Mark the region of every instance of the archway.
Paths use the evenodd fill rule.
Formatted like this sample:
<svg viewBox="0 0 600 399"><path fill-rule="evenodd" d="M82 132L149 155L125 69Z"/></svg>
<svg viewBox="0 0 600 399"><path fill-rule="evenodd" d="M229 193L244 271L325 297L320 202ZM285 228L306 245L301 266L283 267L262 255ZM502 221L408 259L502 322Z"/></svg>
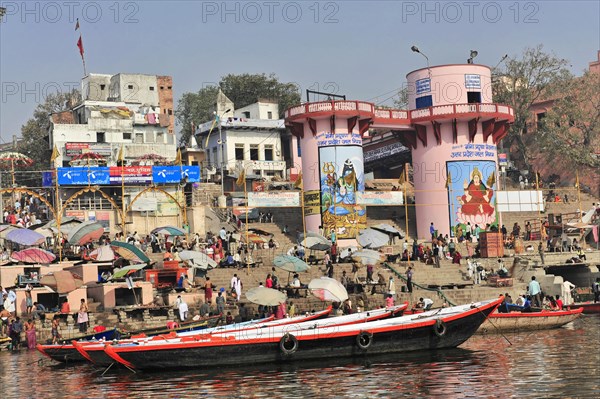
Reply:
<svg viewBox="0 0 600 399"><path fill-rule="evenodd" d="M125 214L129 214L132 208L132 205L143 195L149 192L159 192L164 194L176 204L180 210L181 210L184 224L187 224L187 212L185 204L183 205L172 195L168 192L159 187L155 186L156 185L151 185L140 192L130 201L129 206L125 209Z"/></svg>
<svg viewBox="0 0 600 399"><path fill-rule="evenodd" d="M0 189L0 195L6 193L10 193L12 194L17 193L30 195L35 198L39 199L41 202L45 204L52 213L53 216L56 220L56 211L53 205L45 198L41 195L34 191L28 189L22 188L7 188L3 189Z"/></svg>

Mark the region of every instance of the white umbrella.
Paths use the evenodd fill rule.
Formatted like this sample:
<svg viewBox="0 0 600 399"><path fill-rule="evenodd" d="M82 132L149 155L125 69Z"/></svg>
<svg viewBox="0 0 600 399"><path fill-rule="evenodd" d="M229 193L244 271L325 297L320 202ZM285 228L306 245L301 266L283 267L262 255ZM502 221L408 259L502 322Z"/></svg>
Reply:
<svg viewBox="0 0 600 399"><path fill-rule="evenodd" d="M306 248L310 250L314 250L325 251L330 249L332 245L331 241L330 241L325 237L317 233L311 232L307 232L306 235L302 234L300 236L301 245Z"/></svg>
<svg viewBox="0 0 600 399"><path fill-rule="evenodd" d="M209 257L206 253L195 251L184 250L178 253L181 260L186 262L192 267L207 270L218 267L218 263Z"/></svg>
<svg viewBox="0 0 600 399"><path fill-rule="evenodd" d="M353 259L360 262L365 265L373 265L384 260L384 255L378 251L367 249L363 249L363 250L355 252L351 255Z"/></svg>
<svg viewBox="0 0 600 399"><path fill-rule="evenodd" d="M340 251L339 255L339 259L345 259L351 256L351 254L358 251L358 247L352 246L348 247L347 247Z"/></svg>
<svg viewBox="0 0 600 399"><path fill-rule="evenodd" d="M324 301L331 302L342 302L348 299L348 294L344 286L338 281L332 278L326 277L323 277L311 280L308 286L308 288L314 296Z"/></svg>
<svg viewBox="0 0 600 399"><path fill-rule="evenodd" d="M284 293L274 289L259 286L251 289L246 292L246 297L250 302L261 305L268 306L277 306L285 302L287 298Z"/></svg>
<svg viewBox="0 0 600 399"><path fill-rule="evenodd" d="M368 228L361 231L359 235L357 240L359 244L363 247L368 248L379 248L388 244L389 243L389 239L388 235L379 231Z"/></svg>
<svg viewBox="0 0 600 399"><path fill-rule="evenodd" d="M402 239L405 235L403 231L389 224L383 223L381 223L374 226L371 226L371 228L388 234L398 235Z"/></svg>

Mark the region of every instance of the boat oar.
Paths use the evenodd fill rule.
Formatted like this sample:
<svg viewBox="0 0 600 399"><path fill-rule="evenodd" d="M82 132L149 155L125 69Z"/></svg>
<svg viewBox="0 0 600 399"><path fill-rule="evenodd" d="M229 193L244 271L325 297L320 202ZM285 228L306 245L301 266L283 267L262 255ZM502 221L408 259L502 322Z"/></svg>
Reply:
<svg viewBox="0 0 600 399"><path fill-rule="evenodd" d="M505 340L512 346L512 344L511 342L499 328L494 324L489 316L486 317L481 311L482 310L478 308L478 310L490 323Z"/></svg>

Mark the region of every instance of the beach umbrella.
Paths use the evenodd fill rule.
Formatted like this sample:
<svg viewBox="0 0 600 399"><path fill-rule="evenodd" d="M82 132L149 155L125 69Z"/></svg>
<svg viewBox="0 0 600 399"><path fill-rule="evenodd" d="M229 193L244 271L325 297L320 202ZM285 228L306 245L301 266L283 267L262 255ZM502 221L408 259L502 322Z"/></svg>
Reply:
<svg viewBox="0 0 600 399"><path fill-rule="evenodd" d="M115 256L115 254L110 245L104 245L95 249L89 253L89 256L92 260L100 262L101 261L110 261L114 260Z"/></svg>
<svg viewBox="0 0 600 399"><path fill-rule="evenodd" d="M41 234L37 232L27 229L15 229L6 234L5 239L12 242L22 245L29 246L39 245L45 242L45 237Z"/></svg>
<svg viewBox="0 0 600 399"><path fill-rule="evenodd" d="M139 157L133 161L132 160L132 165L136 166L141 165L147 165L160 166L169 165L172 163L168 159L160 155L149 153L151 154L146 154Z"/></svg>
<svg viewBox="0 0 600 399"><path fill-rule="evenodd" d="M51 252L38 248L28 248L23 250L11 253L11 258L19 262L28 263L34 263L46 264L50 263L56 259L56 255Z"/></svg>
<svg viewBox="0 0 600 399"><path fill-rule="evenodd" d="M304 247L310 250L325 251L329 250L333 244L327 238L317 233L311 232L307 232L306 235L302 234L300 236L300 244Z"/></svg>
<svg viewBox="0 0 600 399"><path fill-rule="evenodd" d="M51 228L42 227L38 227L38 228L31 229L41 234L46 238L53 237L56 231Z"/></svg>
<svg viewBox="0 0 600 399"><path fill-rule="evenodd" d="M146 264L138 264L134 265L130 265L115 269L110 279L111 280L125 277L126 276L142 269L148 265Z"/></svg>
<svg viewBox="0 0 600 399"><path fill-rule="evenodd" d="M192 267L204 270L207 270L218 267L218 263L212 259L205 253L197 251L184 250L178 253L181 260L187 263Z"/></svg>
<svg viewBox="0 0 600 399"><path fill-rule="evenodd" d="M383 223L381 223L374 226L371 226L371 229L377 230L387 234L397 235L402 239L405 235L403 231L389 224Z"/></svg>
<svg viewBox="0 0 600 399"><path fill-rule="evenodd" d="M345 259L351 256L351 254L358 251L358 247L352 246L348 247L347 247L340 251L339 255L339 259Z"/></svg>
<svg viewBox="0 0 600 399"><path fill-rule="evenodd" d="M324 301L331 302L342 302L348 299L348 294L344 286L338 281L332 278L326 277L321 277L310 281L308 288L314 296Z"/></svg>
<svg viewBox="0 0 600 399"><path fill-rule="evenodd" d="M310 270L310 266L304 261L294 256L284 255L279 255L274 258L273 262L274 266L291 273L305 272Z"/></svg>
<svg viewBox="0 0 600 399"><path fill-rule="evenodd" d="M246 297L250 302L261 305L268 306L277 306L285 302L287 298L284 293L274 289L259 286L249 290L245 293Z"/></svg>
<svg viewBox="0 0 600 399"><path fill-rule="evenodd" d="M97 153L91 152L87 152L85 153L79 154L72 157L71 161L68 163L72 166L90 166L105 165L107 161L104 156Z"/></svg>
<svg viewBox="0 0 600 399"><path fill-rule="evenodd" d="M358 243L365 248L379 248L388 244L389 243L389 239L388 235L379 231L368 228L361 231L357 239Z"/></svg>
<svg viewBox="0 0 600 399"><path fill-rule="evenodd" d="M365 265L375 265L376 263L384 261L385 259L383 254L377 251L368 249L362 249L362 250L355 252L351 254L353 260L360 262Z"/></svg>
<svg viewBox="0 0 600 399"><path fill-rule="evenodd" d="M86 221L75 226L69 231L68 236L68 242L73 245L84 245L89 243L97 241L104 233L104 227L100 224L96 222L90 221Z"/></svg>
<svg viewBox="0 0 600 399"><path fill-rule="evenodd" d="M186 231L181 228L173 226L163 226L161 227L156 228L151 232L154 234L161 234L167 236L184 236L186 235Z"/></svg>
<svg viewBox="0 0 600 399"><path fill-rule="evenodd" d="M79 277L68 271L62 270L48 274L44 275L40 280L40 284L44 285L49 287L55 291L59 294L66 294L79 288L83 285L83 280Z"/></svg>
<svg viewBox="0 0 600 399"><path fill-rule="evenodd" d="M6 239L6 235L14 230L17 230L22 228L14 225L0 225L0 238Z"/></svg>
<svg viewBox="0 0 600 399"><path fill-rule="evenodd" d="M119 241L112 241L110 244L114 251L118 253L122 257L132 262L137 263L150 263L150 259L138 248L131 244Z"/></svg>

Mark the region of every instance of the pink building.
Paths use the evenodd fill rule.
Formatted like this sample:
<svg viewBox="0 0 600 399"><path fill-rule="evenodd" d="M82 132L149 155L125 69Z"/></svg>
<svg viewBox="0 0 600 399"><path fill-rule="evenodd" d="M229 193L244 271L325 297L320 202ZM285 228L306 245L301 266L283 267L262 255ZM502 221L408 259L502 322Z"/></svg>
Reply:
<svg viewBox="0 0 600 399"><path fill-rule="evenodd" d="M371 128L401 130L400 141L412 150L418 238L428 238L431 222L439 233L451 235L451 227L459 224L484 225L496 223L495 196L497 189L497 144L506 134L509 125L514 119L511 107L492 103L491 69L483 65L464 64L438 66L416 70L407 75L409 91L409 110L378 110L373 104L359 101L330 101L304 104L286 110L286 123L294 135L300 138L305 196L305 219L307 230L316 231L321 225L329 235L332 228L340 239L352 239L366 225L366 211L361 200L364 190L364 169L362 151L362 136Z"/></svg>

